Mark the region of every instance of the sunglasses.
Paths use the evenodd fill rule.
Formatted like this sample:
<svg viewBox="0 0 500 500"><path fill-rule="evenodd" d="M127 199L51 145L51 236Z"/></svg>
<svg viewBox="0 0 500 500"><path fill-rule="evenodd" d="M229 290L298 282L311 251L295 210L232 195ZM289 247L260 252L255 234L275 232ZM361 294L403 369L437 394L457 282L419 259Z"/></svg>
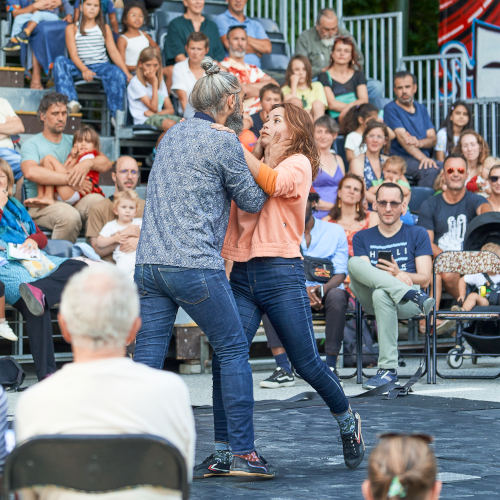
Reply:
<svg viewBox="0 0 500 500"><path fill-rule="evenodd" d="M423 433L406 433L391 432L387 433L383 433L376 436L380 439L388 439L400 437L407 437L412 438L419 439L423 441L428 444L431 444L434 440L433 436Z"/></svg>
<svg viewBox="0 0 500 500"><path fill-rule="evenodd" d="M489 180L493 183L499 182L498 181L500 178L500 176L489 176Z"/></svg>
<svg viewBox="0 0 500 500"><path fill-rule="evenodd" d="M458 172L459 174L463 174L465 173L465 169L460 167L458 168L457 168L450 167L446 169L447 174L450 175L454 173L454 172Z"/></svg>
<svg viewBox="0 0 500 500"><path fill-rule="evenodd" d="M394 209L401 205L402 202L394 201L387 201L377 200L376 202L378 206L385 207L388 205L392 208Z"/></svg>

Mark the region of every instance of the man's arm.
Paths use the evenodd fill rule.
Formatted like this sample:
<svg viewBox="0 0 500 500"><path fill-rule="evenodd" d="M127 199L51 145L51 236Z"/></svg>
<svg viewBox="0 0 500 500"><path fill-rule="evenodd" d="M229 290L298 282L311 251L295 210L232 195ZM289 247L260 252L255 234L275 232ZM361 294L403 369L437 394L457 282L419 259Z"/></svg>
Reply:
<svg viewBox="0 0 500 500"><path fill-rule="evenodd" d="M277 82L270 76L266 74L266 75L261 78L259 82L246 84L242 84L242 90L246 98L253 97L258 97L261 88L266 85L271 83L275 85L279 86Z"/></svg>
<svg viewBox="0 0 500 500"><path fill-rule="evenodd" d="M479 215L488 212L492 211L492 208L490 204L488 203L482 203L477 209L476 214Z"/></svg>
<svg viewBox="0 0 500 500"><path fill-rule="evenodd" d="M430 284L432 276L432 259L430 255L424 255L415 257L416 273L408 273L412 280L414 284L419 284L422 288L426 288Z"/></svg>
<svg viewBox="0 0 500 500"><path fill-rule="evenodd" d="M262 54L269 54L272 50L272 46L271 42L269 38L265 38L261 39L248 36L247 40L248 44L246 53L255 53L260 56Z"/></svg>
<svg viewBox="0 0 500 500"><path fill-rule="evenodd" d="M396 138L403 149L405 149L408 154L416 159L420 162L419 168L438 168L438 167L434 160L428 157L422 152L420 148L428 148L424 145L434 143L430 147L434 146L436 139L434 130L432 130L434 138L427 136L425 139L417 140L412 136L403 128L398 128L394 130Z"/></svg>
<svg viewBox="0 0 500 500"><path fill-rule="evenodd" d="M26 160L21 162L21 168L25 178L37 184L46 185L68 185L68 174L56 172L39 166L37 162L33 160Z"/></svg>
<svg viewBox="0 0 500 500"><path fill-rule="evenodd" d="M432 230L427 230L431 244L432 249L434 258L438 256L439 254L443 252L443 251L439 246L434 243L434 231Z"/></svg>
<svg viewBox="0 0 500 500"><path fill-rule="evenodd" d="M21 119L17 116L10 116L6 117L5 122L0 124L0 135L8 136L17 134L24 133L25 129Z"/></svg>
<svg viewBox="0 0 500 500"><path fill-rule="evenodd" d="M80 186L83 182L85 178L90 170L95 170L101 173L108 171L112 166L112 162L104 154L100 153L99 155L92 159L84 160L80 162L69 172L68 179L68 184L72 186Z"/></svg>

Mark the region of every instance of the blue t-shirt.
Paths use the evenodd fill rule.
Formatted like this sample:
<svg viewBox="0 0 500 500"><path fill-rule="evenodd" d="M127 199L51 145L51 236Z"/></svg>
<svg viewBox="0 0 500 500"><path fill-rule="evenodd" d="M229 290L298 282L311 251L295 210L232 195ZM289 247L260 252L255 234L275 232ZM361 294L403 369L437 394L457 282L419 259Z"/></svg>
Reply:
<svg viewBox="0 0 500 500"><path fill-rule="evenodd" d="M347 276L348 246L345 232L341 226L337 224L324 221L317 218L311 231L311 240L308 248L304 236L301 243L302 255L307 256L332 260L331 261L333 265L335 274L344 274ZM306 286L314 286L322 283L306 281ZM343 289L343 284L338 287Z"/></svg>
<svg viewBox="0 0 500 500"><path fill-rule="evenodd" d="M427 130L435 128L430 118L425 106L417 102L414 102L415 109L415 113L410 113L402 108L393 100L384 107L384 122L393 130L399 128L403 128L411 135L419 139L424 139L427 135ZM404 148L399 143L395 138L391 143L391 147L390 151L391 155L398 155L404 157L410 156ZM431 157L431 149L420 149L427 157Z"/></svg>
<svg viewBox="0 0 500 500"><path fill-rule="evenodd" d="M410 273L416 273L416 268L415 259L420 256L427 255L432 255L432 248L428 234L424 228L417 226L409 226L403 223L401 229L394 235L389 238L382 235L377 226L357 232L354 236L353 241L353 250L355 256L368 256L372 265L377 265L379 251L390 251L401 270Z"/></svg>
<svg viewBox="0 0 500 500"><path fill-rule="evenodd" d="M244 26L247 36L258 39L267 39L269 38L263 26L257 21L246 16L243 23L230 14L229 10L227 10L221 14L216 16L214 20L219 30L220 37L226 35L230 27L235 25ZM260 68L261 64L260 57L253 53L245 54L244 63L252 64ZM226 57L228 54L226 51Z"/></svg>

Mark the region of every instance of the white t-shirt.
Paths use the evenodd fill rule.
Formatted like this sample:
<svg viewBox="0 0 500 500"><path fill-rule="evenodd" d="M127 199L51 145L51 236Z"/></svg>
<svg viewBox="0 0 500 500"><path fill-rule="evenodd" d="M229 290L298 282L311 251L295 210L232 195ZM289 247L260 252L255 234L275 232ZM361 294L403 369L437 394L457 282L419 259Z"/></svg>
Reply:
<svg viewBox="0 0 500 500"><path fill-rule="evenodd" d="M148 117L144 113L149 110L147 107L140 99L144 97L152 98L152 86L148 82L145 87L141 82L136 75L130 81L127 88L127 93L129 110L132 117L134 125L140 125L144 123ZM168 94L167 88L162 77L159 87L158 94L158 112L162 110L164 102Z"/></svg>
<svg viewBox="0 0 500 500"><path fill-rule="evenodd" d="M175 64L173 68L172 85L172 90L182 90L187 93L188 101L183 117L190 118L194 116L195 111L189 102L189 97L197 80L195 76L189 68L188 59L187 59Z"/></svg>
<svg viewBox="0 0 500 500"><path fill-rule="evenodd" d="M486 285L486 280L485 276L481 273L477 273L475 274L465 275L464 280L467 284L472 285L478 288L481 286ZM496 274L494 275L489 275L493 283L493 284L497 285L500 281L500 274Z"/></svg>
<svg viewBox="0 0 500 500"><path fill-rule="evenodd" d="M355 156L358 156L366 151L366 145L362 143L362 134L356 131L352 131L347 135L345 140L344 149L349 149L353 151Z"/></svg>
<svg viewBox="0 0 500 500"><path fill-rule="evenodd" d="M5 123L8 117L13 117L17 116L10 104L6 99L0 97L0 123ZM9 135L3 134L0 133L0 147L14 149L14 146L11 139Z"/></svg>
<svg viewBox="0 0 500 500"><path fill-rule="evenodd" d="M147 433L167 439L179 449L186 461L188 474L191 475L194 459L195 430L188 389L180 377L170 372L153 369L124 357L68 364L47 379L31 387L21 394L16 410L15 422L17 443L37 435L48 434L122 434ZM129 490L92 496L101 499L179 499L180 495L165 489L142 487ZM64 500L87 498L90 496L53 487L36 488L37 498L31 490L23 495L23 499Z"/></svg>
<svg viewBox="0 0 500 500"><path fill-rule="evenodd" d="M435 148L434 147L435 151L441 151L447 153L447 132L446 128L441 128L437 133L437 140ZM457 145L459 137L460 136L454 136L453 139L454 145Z"/></svg>

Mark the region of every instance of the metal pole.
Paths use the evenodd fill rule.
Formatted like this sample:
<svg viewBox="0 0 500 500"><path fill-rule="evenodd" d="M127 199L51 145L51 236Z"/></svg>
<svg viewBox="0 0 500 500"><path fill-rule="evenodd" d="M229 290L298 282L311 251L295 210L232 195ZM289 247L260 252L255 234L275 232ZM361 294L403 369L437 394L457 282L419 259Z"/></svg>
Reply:
<svg viewBox="0 0 500 500"><path fill-rule="evenodd" d="M402 55L407 55L408 39L407 35L409 27L409 0L395 0L395 10L402 13Z"/></svg>
<svg viewBox="0 0 500 500"><path fill-rule="evenodd" d="M340 23L343 16L343 0L336 0L336 13Z"/></svg>

